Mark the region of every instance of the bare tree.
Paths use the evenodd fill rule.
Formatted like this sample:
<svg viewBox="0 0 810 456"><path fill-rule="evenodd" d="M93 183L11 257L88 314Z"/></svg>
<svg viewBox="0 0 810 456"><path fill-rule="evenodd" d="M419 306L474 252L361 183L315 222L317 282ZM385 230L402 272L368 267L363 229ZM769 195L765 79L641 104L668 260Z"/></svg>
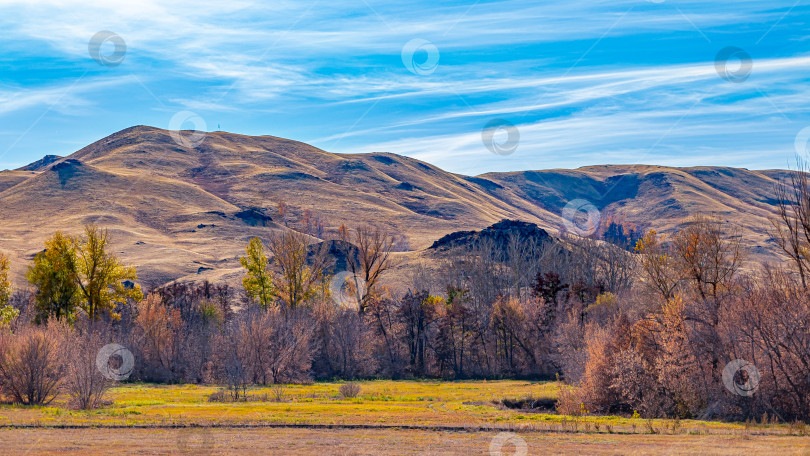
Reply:
<svg viewBox="0 0 810 456"><path fill-rule="evenodd" d="M102 405L104 396L114 382L102 375L97 366L96 358L100 349L104 346L103 331L98 328L88 327L84 332L74 331L67 332L64 342L67 356L65 357L66 371L63 388L70 398L72 405L76 408L84 410L97 408Z"/></svg>
<svg viewBox="0 0 810 456"><path fill-rule="evenodd" d="M395 241L394 237L379 227L362 226L350 232L343 225L339 233L348 269L355 281L352 288L356 295L357 301L360 305L360 313L364 313L368 307L369 299L376 291L381 277L384 273L393 267L394 263L391 257Z"/></svg>
<svg viewBox="0 0 810 456"><path fill-rule="evenodd" d="M444 303L440 298L433 296L426 292L419 292L415 293L409 292L402 300L398 313L399 318L403 325L402 335L409 354L410 365L415 375L423 376L427 373L428 363L427 364L428 354L440 314L440 305Z"/></svg>
<svg viewBox="0 0 810 456"><path fill-rule="evenodd" d="M248 383L263 384L305 380L309 378L312 359L312 351L311 344L314 332L314 323L305 309L289 309L285 311L275 308L265 311L254 308L244 312L227 327L224 337L219 340L218 359L220 377L230 388L245 389Z"/></svg>
<svg viewBox="0 0 810 456"><path fill-rule="evenodd" d="M644 276L646 285L657 292L661 297L663 302L669 301L675 295L681 279L675 266L675 261L664 246L655 231L651 231L638 241L635 249L641 256L641 266Z"/></svg>
<svg viewBox="0 0 810 456"><path fill-rule="evenodd" d="M278 214L282 221L285 227L288 226L289 218L289 209L287 204L283 201L279 201L277 206L277 210Z"/></svg>
<svg viewBox="0 0 810 456"><path fill-rule="evenodd" d="M682 275L694 288L702 299L710 299L719 300L724 292L728 290L733 277L738 271L743 260L743 250L738 231L728 228L727 224L716 218L698 215L690 219L686 227L677 233L673 241L673 248L677 265Z"/></svg>
<svg viewBox="0 0 810 456"><path fill-rule="evenodd" d="M529 237L521 235L517 233L509 233L506 246L505 259L508 261L512 293L517 299L527 298L531 291L531 286L533 281L540 269L548 250L544 242L539 242Z"/></svg>
<svg viewBox="0 0 810 456"><path fill-rule="evenodd" d="M304 226L306 234L312 236L313 234L314 223L313 216L311 210L305 209L303 215L302 222Z"/></svg>
<svg viewBox="0 0 810 456"><path fill-rule="evenodd" d="M777 184L776 189L778 202L777 207L778 217L772 221L774 238L779 246L788 256L790 261L794 264L804 290L808 290L808 275L810 271L810 176L805 164L799 160L797 170L790 174L790 184Z"/></svg>
<svg viewBox="0 0 810 456"><path fill-rule="evenodd" d="M326 350L329 358L332 362L333 372L345 379L351 379L371 375L373 371L374 364L370 356L370 331L363 321L363 316L352 310L340 308L334 310L329 327L329 337L326 344Z"/></svg>
<svg viewBox="0 0 810 456"><path fill-rule="evenodd" d="M405 349L401 339L397 337L403 324L398 317L398 303L390 297L373 297L370 301L366 315L376 339L375 343L379 348L380 353L377 359L377 363L383 372L395 378L400 376L405 367Z"/></svg>
<svg viewBox="0 0 810 456"><path fill-rule="evenodd" d="M473 336L474 322L474 316L467 306L469 301L466 290L448 287L448 297L446 309L440 318L437 339L437 354L442 365L439 370L443 371L448 369L452 370L454 378L464 378L469 370L465 370L465 363L470 364L471 340Z"/></svg>

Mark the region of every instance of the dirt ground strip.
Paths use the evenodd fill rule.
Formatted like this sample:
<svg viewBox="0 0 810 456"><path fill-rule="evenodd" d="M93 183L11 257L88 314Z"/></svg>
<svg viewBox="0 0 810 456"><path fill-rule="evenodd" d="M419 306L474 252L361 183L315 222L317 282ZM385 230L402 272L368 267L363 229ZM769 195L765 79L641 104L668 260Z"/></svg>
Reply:
<svg viewBox="0 0 810 456"><path fill-rule="evenodd" d="M441 432L410 430L304 429L277 428L273 429L204 428L168 429L92 429L0 429L0 453L7 455L41 455L52 454L75 455L161 455L188 454L197 456L238 454L243 455L378 455L382 454L405 455L510 455L514 454L537 455L573 454L602 455L730 455L749 454L810 455L810 437L765 436L671 435L631 435L575 434L523 432L516 434L506 434L478 432Z"/></svg>

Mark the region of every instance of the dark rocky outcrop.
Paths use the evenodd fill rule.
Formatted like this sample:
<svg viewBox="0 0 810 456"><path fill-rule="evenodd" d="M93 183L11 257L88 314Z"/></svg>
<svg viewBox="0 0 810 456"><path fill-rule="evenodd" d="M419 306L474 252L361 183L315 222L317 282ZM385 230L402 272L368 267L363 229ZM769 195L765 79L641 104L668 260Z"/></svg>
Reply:
<svg viewBox="0 0 810 456"><path fill-rule="evenodd" d="M235 217L241 220L246 224L252 226L267 226L268 223L272 221L272 218L264 213L263 209L253 208L249 208L242 211L238 212L234 214Z"/></svg>
<svg viewBox="0 0 810 456"><path fill-rule="evenodd" d="M38 171L42 170L46 168L50 165L62 159L63 157L56 155L46 155L41 159L31 163L23 167L16 169L22 171Z"/></svg>
<svg viewBox="0 0 810 456"><path fill-rule="evenodd" d="M50 171L57 173L61 185L64 187L67 182L76 175L80 173L84 167L83 163L78 160L72 159L67 159L51 166Z"/></svg>
<svg viewBox="0 0 810 456"><path fill-rule="evenodd" d="M310 245L308 248L308 258L312 258L323 248L327 249L327 255L334 261L328 261L326 270L324 272L331 275L348 270L347 255L352 255L356 258L359 253L357 247L347 242L340 240L330 240Z"/></svg>
<svg viewBox="0 0 810 456"><path fill-rule="evenodd" d="M522 242L531 242L542 243L553 239L547 232L533 223L513 220L503 220L480 231L458 231L447 235L434 242L430 249L443 251L459 247L469 248L478 244L483 240L490 240L497 249L505 251L512 236L518 236Z"/></svg>

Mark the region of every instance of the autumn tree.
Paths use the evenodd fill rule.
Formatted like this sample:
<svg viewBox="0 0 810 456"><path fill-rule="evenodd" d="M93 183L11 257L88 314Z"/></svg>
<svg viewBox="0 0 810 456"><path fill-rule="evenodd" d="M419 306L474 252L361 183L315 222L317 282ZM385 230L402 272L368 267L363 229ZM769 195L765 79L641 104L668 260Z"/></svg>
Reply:
<svg viewBox="0 0 810 456"><path fill-rule="evenodd" d="M11 323L19 315L19 311L9 304L12 289L10 280L8 276L8 272L10 268L10 260L0 252L0 328L4 327Z"/></svg>
<svg viewBox="0 0 810 456"><path fill-rule="evenodd" d="M302 234L291 230L271 238L270 249L273 255L273 262L276 268L274 281L277 297L289 308L294 308L306 302L316 296L322 284L323 272L327 259L325 244L310 252L308 238Z"/></svg>
<svg viewBox="0 0 810 456"><path fill-rule="evenodd" d="M143 297L139 286L133 282L138 279L134 268L124 266L109 250L108 232L87 224L84 237L77 238L57 232L46 242L44 251L37 254L32 265L27 272L27 279L37 290L36 298L37 310L36 321L45 322L51 315L59 320L74 321L76 308L83 309L91 320L97 320L102 312L108 312L112 317L117 318L116 306L128 299L139 300Z"/></svg>
<svg viewBox="0 0 810 456"><path fill-rule="evenodd" d="M348 270L354 277L364 282L364 287L357 284L353 288L362 314L367 309L369 299L377 289L381 276L395 265L391 256L394 244L394 237L379 227L365 226L358 227L354 230L348 230L343 224L339 231L342 249L345 256Z"/></svg>
<svg viewBox="0 0 810 456"><path fill-rule="evenodd" d="M706 403L707 390L712 386L704 384L711 376L701 375L701 362L712 361L713 356L700 356L695 353L699 347L694 340L698 335L689 324L689 310L687 305L679 295L662 306L661 312L655 317L655 322L651 327L657 343L655 367L661 386L661 391L667 399L673 412L685 417L698 413L701 403Z"/></svg>
<svg viewBox="0 0 810 456"><path fill-rule="evenodd" d="M739 233L730 231L724 223L718 219L706 216L698 215L691 218L686 226L675 235L672 246L676 264L680 274L693 289L697 292L701 299L711 299L715 301L721 299L721 294L727 291L734 276L738 271L743 260L743 251L740 241Z"/></svg>
<svg viewBox="0 0 810 456"><path fill-rule="evenodd" d="M37 254L26 275L27 279L36 289L35 301L36 305L36 311L35 322L44 323L52 317L58 320L70 322L75 321L76 313L80 299L80 292L76 275L77 257L75 239L60 232L56 232L52 237L45 242L45 249Z"/></svg>
<svg viewBox="0 0 810 456"><path fill-rule="evenodd" d="M152 293L137 304L137 315L135 319L135 328L140 340L139 347L145 372L148 378L156 378L164 380L174 380L178 369L178 353L180 349L178 334L182 329L183 323L180 313L177 309L169 309L162 301L160 296L156 293Z"/></svg>
<svg viewBox="0 0 810 456"><path fill-rule="evenodd" d="M662 243L656 231L651 230L636 242L635 250L641 257L641 268L646 280L647 285L661 295L662 301L666 302L674 297L679 283L679 277L676 271L674 260Z"/></svg>
<svg viewBox="0 0 810 456"><path fill-rule="evenodd" d="M240 263L247 272L242 282L246 292L249 298L260 305L265 310L273 303L275 292L269 267L268 259L265 255L262 241L258 238L253 237L249 242L246 248L246 256L240 258Z"/></svg>
<svg viewBox="0 0 810 456"><path fill-rule="evenodd" d="M138 302L143 296L139 285L133 283L137 278L135 268L124 266L109 249L109 239L107 231L98 228L92 224L86 226L84 236L75 242L76 254L75 274L82 298L81 307L92 321L98 319L102 313L106 312L115 319L120 318L119 314L114 311L119 303L124 303L128 298Z"/></svg>
<svg viewBox="0 0 810 456"><path fill-rule="evenodd" d="M522 367L534 368L537 363L534 345L538 342L537 337L528 330L529 324L533 319L528 311L528 301L521 301L514 297L497 299L492 310L492 324L495 335L495 340L500 363L506 371L512 374L519 372Z"/></svg>
<svg viewBox="0 0 810 456"><path fill-rule="evenodd" d="M8 304L11 294L11 283L8 274L10 267L10 260L0 252L0 308Z"/></svg>

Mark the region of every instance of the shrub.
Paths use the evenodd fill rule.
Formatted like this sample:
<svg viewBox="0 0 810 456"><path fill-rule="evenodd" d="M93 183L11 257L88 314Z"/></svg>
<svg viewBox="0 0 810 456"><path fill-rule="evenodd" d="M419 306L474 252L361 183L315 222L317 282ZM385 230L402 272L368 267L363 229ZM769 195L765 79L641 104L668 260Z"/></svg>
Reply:
<svg viewBox="0 0 810 456"><path fill-rule="evenodd" d="M342 384L339 389L340 395L344 398L354 398L358 396L361 391L361 388L359 384L352 382Z"/></svg>
<svg viewBox="0 0 810 456"><path fill-rule="evenodd" d="M63 389L70 398L70 404L75 408L84 410L97 408L103 405L103 396L112 385L113 381L107 378L99 371L96 360L99 351L104 345L104 341L98 332L88 331L83 334L71 332L67 334L65 346L69 354L66 358L65 375Z"/></svg>
<svg viewBox="0 0 810 456"><path fill-rule="evenodd" d="M64 364L57 332L50 327L45 329L27 327L20 330L15 334L4 332L0 337L0 389L16 402L31 405L49 404L57 394L64 371Z"/></svg>
<svg viewBox="0 0 810 456"><path fill-rule="evenodd" d="M240 392L237 396L233 394L233 389L229 387L220 389L212 393L208 397L208 402L228 403L241 402L268 402L270 398L267 393L250 395L245 391L244 393Z"/></svg>
<svg viewBox="0 0 810 456"><path fill-rule="evenodd" d="M286 394L285 393L285 385L278 383L280 384L277 384L273 385L272 389L274 398L276 402L283 402L285 399Z"/></svg>
<svg viewBox="0 0 810 456"><path fill-rule="evenodd" d="M571 387L565 387L561 386L558 391L558 395L556 407L558 414L576 416L581 412L583 406L581 394L581 390Z"/></svg>
<svg viewBox="0 0 810 456"><path fill-rule="evenodd" d="M221 389L211 393L208 397L208 402L213 402L222 403L233 402L233 398L229 395L227 391L223 389Z"/></svg>

